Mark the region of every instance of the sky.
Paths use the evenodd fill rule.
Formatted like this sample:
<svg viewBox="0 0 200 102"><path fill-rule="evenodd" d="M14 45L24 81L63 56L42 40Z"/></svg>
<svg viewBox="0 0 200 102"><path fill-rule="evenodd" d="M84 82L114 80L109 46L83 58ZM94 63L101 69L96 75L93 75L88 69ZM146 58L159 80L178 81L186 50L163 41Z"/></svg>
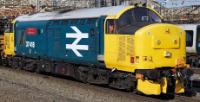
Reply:
<svg viewBox="0 0 200 102"><path fill-rule="evenodd" d="M196 5L200 5L200 0L153 0L159 2L161 5L167 8L173 8L182 7Z"/></svg>

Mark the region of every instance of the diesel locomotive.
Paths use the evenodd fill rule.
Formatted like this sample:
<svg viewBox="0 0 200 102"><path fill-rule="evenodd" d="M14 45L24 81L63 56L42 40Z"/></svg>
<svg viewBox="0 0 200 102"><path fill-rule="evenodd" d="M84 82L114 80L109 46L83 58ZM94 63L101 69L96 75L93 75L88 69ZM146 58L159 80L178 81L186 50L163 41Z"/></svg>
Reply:
<svg viewBox="0 0 200 102"><path fill-rule="evenodd" d="M70 11L58 11L32 14L20 16L15 19L14 28L13 26L14 32L5 35L5 48L3 54L3 63L15 68L20 68L31 71L51 73L69 76L83 82L87 83L108 85L109 87L131 91L135 90L146 95L158 95L162 94L171 95L177 94L185 92L186 82L189 76L186 61L186 55L185 51L186 43L185 32L179 27L175 25L162 23L162 18L157 12L147 7L133 6L113 6L111 7L78 9Z"/></svg>

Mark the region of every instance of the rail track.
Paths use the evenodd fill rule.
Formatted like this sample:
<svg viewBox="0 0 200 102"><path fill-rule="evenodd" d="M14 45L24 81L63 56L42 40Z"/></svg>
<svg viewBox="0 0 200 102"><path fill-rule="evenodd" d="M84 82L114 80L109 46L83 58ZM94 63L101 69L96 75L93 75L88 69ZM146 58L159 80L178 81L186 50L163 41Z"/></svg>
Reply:
<svg viewBox="0 0 200 102"><path fill-rule="evenodd" d="M194 67L195 68L191 68L194 72L194 74L200 74L200 68Z"/></svg>
<svg viewBox="0 0 200 102"><path fill-rule="evenodd" d="M12 84L13 88L10 88L7 90L19 87L22 87L31 90L35 90L41 92L38 95L47 93L48 95L42 95L47 98L49 94L54 96L58 96L61 98L54 98L56 99L60 99L56 101L62 101L66 99L66 100L86 102L124 102L152 102L150 101L159 102L165 100L159 97L161 96L146 96L140 95L130 92L126 92L118 90L111 89L101 86L100 87L95 85L85 84L80 82L74 81L69 78L65 79L64 77L60 78L44 75L33 73L21 70L13 69L0 66L0 85L2 85L2 83ZM200 100L200 95L198 94L197 96L193 97L189 97L181 96L177 95L174 100L170 100L170 102L172 101L177 102L187 101L194 102L199 102ZM6 87L5 86L5 85L0 87L0 97L1 99L2 88ZM9 91L6 91L6 96L9 96ZM25 100L19 100L23 102ZM22 96L20 97L24 97L26 96ZM19 94L20 95L21 91Z"/></svg>
<svg viewBox="0 0 200 102"><path fill-rule="evenodd" d="M195 88L199 88L195 90L199 92L200 92L200 68L190 68L193 70L194 74L191 79L192 81L192 86Z"/></svg>

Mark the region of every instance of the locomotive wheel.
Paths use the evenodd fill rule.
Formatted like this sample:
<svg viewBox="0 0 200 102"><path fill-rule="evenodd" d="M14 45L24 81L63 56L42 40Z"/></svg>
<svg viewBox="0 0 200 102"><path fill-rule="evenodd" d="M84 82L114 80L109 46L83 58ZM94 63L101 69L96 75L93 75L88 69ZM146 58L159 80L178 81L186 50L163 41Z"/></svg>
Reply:
<svg viewBox="0 0 200 102"><path fill-rule="evenodd" d="M75 72L75 79L76 79L84 83L87 83L88 73L89 69L85 67L78 67Z"/></svg>
<svg viewBox="0 0 200 102"><path fill-rule="evenodd" d="M136 87L136 80L134 76L133 75L129 75L126 73L116 72L112 74L110 79L110 83L109 86L113 88L118 89L129 91L133 91Z"/></svg>
<svg viewBox="0 0 200 102"><path fill-rule="evenodd" d="M87 81L90 83L95 84L102 84L107 85L109 82L109 72L107 70L103 70L95 68L91 68L89 72L88 73L88 77Z"/></svg>

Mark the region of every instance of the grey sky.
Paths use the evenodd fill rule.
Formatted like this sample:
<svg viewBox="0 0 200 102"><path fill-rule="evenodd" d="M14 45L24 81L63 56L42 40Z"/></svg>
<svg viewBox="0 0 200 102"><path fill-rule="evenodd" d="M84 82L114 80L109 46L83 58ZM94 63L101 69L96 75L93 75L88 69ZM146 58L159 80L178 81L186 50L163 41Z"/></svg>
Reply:
<svg viewBox="0 0 200 102"><path fill-rule="evenodd" d="M153 0L158 2L163 6L169 8L179 7L188 6L196 5L200 5L200 0Z"/></svg>

